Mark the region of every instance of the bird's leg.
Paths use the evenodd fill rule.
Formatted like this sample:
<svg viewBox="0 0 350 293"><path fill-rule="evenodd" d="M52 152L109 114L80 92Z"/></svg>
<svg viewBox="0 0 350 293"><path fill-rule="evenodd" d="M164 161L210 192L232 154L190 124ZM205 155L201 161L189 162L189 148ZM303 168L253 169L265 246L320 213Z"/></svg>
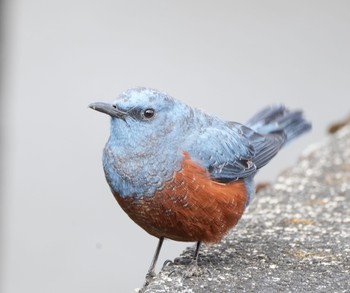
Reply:
<svg viewBox="0 0 350 293"><path fill-rule="evenodd" d="M173 262L169 260L168 260L164 263L163 267L167 266L167 265L172 263L180 265L189 265L195 263L197 263L198 259L199 251L201 243L201 241L197 241L196 243L196 247L195 252L193 256L187 256L189 255L184 256L180 256L175 258Z"/></svg>
<svg viewBox="0 0 350 293"><path fill-rule="evenodd" d="M199 267L198 266L199 250L201 245L201 241L198 241L196 245L196 247L193 260L192 261L189 266L189 268L183 275L183 279L192 277L193 276L198 276L202 274L202 273Z"/></svg>
<svg viewBox="0 0 350 293"><path fill-rule="evenodd" d="M164 239L164 237L160 237L159 240L156 250L154 255L149 269L146 275L145 287L146 286L147 286L155 275L155 269L156 263L158 259L159 255Z"/></svg>
<svg viewBox="0 0 350 293"><path fill-rule="evenodd" d="M211 276L211 274L209 270L204 268L204 270L198 266L199 252L201 244L201 241L197 241L196 246L196 248L193 257L189 258L189 257L184 258L180 257L175 259L174 262L173 262L169 260L164 263L163 268L169 264L179 265L183 266L187 266L187 270L185 270L185 272L184 273L182 268L182 280L187 279L185 278L190 278L193 276L198 276L202 275L204 271L207 271L210 276ZM175 268L174 270L170 271L169 276L177 272Z"/></svg>
<svg viewBox="0 0 350 293"><path fill-rule="evenodd" d="M194 260L197 265L198 263L199 250L201 245L201 241L198 241L196 245L196 248L194 256Z"/></svg>

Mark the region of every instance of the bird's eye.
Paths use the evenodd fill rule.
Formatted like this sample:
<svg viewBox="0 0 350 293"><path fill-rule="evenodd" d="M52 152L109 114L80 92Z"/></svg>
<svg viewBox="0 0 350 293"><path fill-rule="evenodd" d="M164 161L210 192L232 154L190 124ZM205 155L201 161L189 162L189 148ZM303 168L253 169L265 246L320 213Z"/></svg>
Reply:
<svg viewBox="0 0 350 293"><path fill-rule="evenodd" d="M144 110L143 113L143 117L147 119L149 119L153 117L155 113L154 109L150 108L148 108Z"/></svg>

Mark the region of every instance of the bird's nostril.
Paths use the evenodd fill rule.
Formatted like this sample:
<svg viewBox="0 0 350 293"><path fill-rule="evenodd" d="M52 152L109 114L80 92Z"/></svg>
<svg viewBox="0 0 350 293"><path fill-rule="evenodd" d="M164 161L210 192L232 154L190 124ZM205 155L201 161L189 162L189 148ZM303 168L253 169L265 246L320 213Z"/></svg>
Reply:
<svg viewBox="0 0 350 293"><path fill-rule="evenodd" d="M112 107L116 109L117 108L115 104L113 104Z"/></svg>

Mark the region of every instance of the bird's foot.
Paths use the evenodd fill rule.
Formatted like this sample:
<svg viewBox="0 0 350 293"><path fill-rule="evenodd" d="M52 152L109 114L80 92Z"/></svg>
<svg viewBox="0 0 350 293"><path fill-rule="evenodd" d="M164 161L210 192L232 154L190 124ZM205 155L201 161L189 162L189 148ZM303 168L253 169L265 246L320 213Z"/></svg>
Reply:
<svg viewBox="0 0 350 293"><path fill-rule="evenodd" d="M202 266L200 267L197 260L190 257L179 257L174 259L174 261L168 260L165 261L163 265L162 270L167 267L174 267L174 269L169 271L168 275L169 277L174 274L178 274L178 273L182 275L181 279L184 280L188 278L201 276L202 275L207 273L211 278L211 272L207 268ZM177 266L181 266L182 267L177 267ZM185 270L184 268L185 265Z"/></svg>
<svg viewBox="0 0 350 293"><path fill-rule="evenodd" d="M195 262L192 257L178 257L173 260L175 261L170 260L166 260L164 263L162 267L162 270L166 268L167 267L174 267L174 269L170 270L168 274L169 277L175 273L180 273L180 269L181 269L181 273L183 273L183 267L180 268L176 266L188 266ZM188 275L190 275L189 273Z"/></svg>
<svg viewBox="0 0 350 293"><path fill-rule="evenodd" d="M166 267L170 265L173 265L175 263L171 260L167 260L163 263L162 270Z"/></svg>
<svg viewBox="0 0 350 293"><path fill-rule="evenodd" d="M144 287L147 287L155 276L156 276L155 271L149 271L146 275L145 280Z"/></svg>
<svg viewBox="0 0 350 293"><path fill-rule="evenodd" d="M166 267L169 266L184 265L188 265L192 263L194 261L193 258L189 257L178 257L173 260L175 261L169 260L167 260L163 263L162 270Z"/></svg>
<svg viewBox="0 0 350 293"><path fill-rule="evenodd" d="M187 256L182 256L184 257L179 257L175 258L173 263L175 264L182 265L189 265L194 262L194 261L193 257Z"/></svg>
<svg viewBox="0 0 350 293"><path fill-rule="evenodd" d="M201 269L198 265L197 261L192 261L189 265L189 267L185 271L182 276L182 279L190 278L194 276L200 276L202 274L202 270Z"/></svg>
<svg viewBox="0 0 350 293"><path fill-rule="evenodd" d="M192 260L192 261L189 265L188 269L183 273L182 278L183 280L189 278L193 277L197 277L201 276L206 273L208 273L210 276L211 278L211 272L207 268L199 266L197 261L196 260Z"/></svg>

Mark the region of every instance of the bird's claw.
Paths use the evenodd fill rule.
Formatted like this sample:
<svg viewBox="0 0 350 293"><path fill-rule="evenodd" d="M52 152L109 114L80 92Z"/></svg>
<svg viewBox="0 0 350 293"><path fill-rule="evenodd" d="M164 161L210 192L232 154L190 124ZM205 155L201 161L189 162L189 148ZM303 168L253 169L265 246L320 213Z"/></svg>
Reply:
<svg viewBox="0 0 350 293"><path fill-rule="evenodd" d="M198 277L206 273L208 273L210 277L212 276L210 270L204 267L199 267L197 261L192 261L188 269L184 272L182 276L182 280L193 277Z"/></svg>
<svg viewBox="0 0 350 293"><path fill-rule="evenodd" d="M149 271L146 275L145 280L144 287L147 287L150 283L152 280L156 275L154 271Z"/></svg>
<svg viewBox="0 0 350 293"><path fill-rule="evenodd" d="M186 257L179 257L175 258L173 263L175 264L184 265L189 265L193 262L193 258L192 257L188 257L184 256Z"/></svg>
<svg viewBox="0 0 350 293"><path fill-rule="evenodd" d="M163 263L162 270L166 267L170 265L174 264L174 262L170 260L167 260Z"/></svg>

